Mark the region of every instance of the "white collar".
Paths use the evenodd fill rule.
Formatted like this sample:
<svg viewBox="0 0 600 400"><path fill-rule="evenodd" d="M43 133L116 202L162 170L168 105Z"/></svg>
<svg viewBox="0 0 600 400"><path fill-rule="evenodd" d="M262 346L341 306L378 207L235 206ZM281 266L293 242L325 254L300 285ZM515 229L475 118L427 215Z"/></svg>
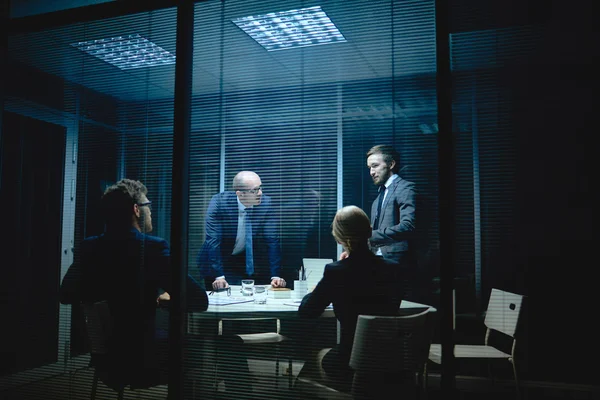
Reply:
<svg viewBox="0 0 600 400"><path fill-rule="evenodd" d="M236 198L238 205L238 210L241 212L245 212L247 208L248 209L250 209L253 207L251 206L247 207L243 205L237 196L236 194Z"/></svg>
<svg viewBox="0 0 600 400"><path fill-rule="evenodd" d="M392 176L390 176L384 185L386 189L388 188L395 179L399 178L400 177L396 174L392 174Z"/></svg>

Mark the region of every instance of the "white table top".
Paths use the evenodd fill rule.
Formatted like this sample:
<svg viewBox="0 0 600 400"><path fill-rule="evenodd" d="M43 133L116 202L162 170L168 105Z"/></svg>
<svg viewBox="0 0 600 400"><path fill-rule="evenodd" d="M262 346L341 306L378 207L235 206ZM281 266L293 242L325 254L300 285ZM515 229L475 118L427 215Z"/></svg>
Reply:
<svg viewBox="0 0 600 400"><path fill-rule="evenodd" d="M203 312L192 313L194 317L207 317L209 318L215 314L231 314L232 318L236 314L250 314L253 316L258 316L255 314L267 314L271 315L276 314L283 316L295 316L298 308L300 299L295 297L296 295L293 290L289 291L290 297L285 299L279 298L274 298L274 292L268 289L267 304L256 304L252 301L232 304L223 304L221 305L209 304L207 311ZM227 296L227 292L209 294L209 302L211 302L211 298L217 298L221 301L236 300L246 301L247 299L240 294L240 286L232 286L231 296ZM418 308L429 309L433 312L437 311L434 307L427 305L406 300L402 300L400 307L402 309ZM321 317L334 317L333 309L326 309Z"/></svg>
<svg viewBox="0 0 600 400"><path fill-rule="evenodd" d="M283 293L290 293L290 298L275 298L274 292L268 291L267 300L267 304L255 304L254 301L239 303L220 305L210 304L207 310L203 312L191 312L187 314L188 320L188 333L193 334L203 334L214 332L217 321L223 318L233 319L256 318L277 318L283 321L296 319L298 315L297 311L301 299L297 298L294 291L287 291ZM209 303L211 298L228 299L239 299L244 300L239 287L232 286L231 296L229 298L225 292L209 294ZM432 313L437 311L434 307L424 304L403 300L400 305L400 309L429 309ZM336 317L332 308L328 308L322 313L321 318L329 319Z"/></svg>

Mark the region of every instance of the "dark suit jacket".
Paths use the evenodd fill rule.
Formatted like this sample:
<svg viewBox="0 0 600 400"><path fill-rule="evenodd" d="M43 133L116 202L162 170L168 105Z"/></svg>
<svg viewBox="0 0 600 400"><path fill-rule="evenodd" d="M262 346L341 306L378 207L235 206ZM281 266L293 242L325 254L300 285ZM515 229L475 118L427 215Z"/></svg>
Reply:
<svg viewBox="0 0 600 400"><path fill-rule="evenodd" d="M201 275L210 279L224 275L226 280L230 283L239 284L239 278L245 276L245 264L233 262L232 252L234 247L237 234L238 218L238 204L235 192L227 191L213 195L209 205L206 218L206 239L197 257L197 262ZM278 232L278 219L269 196L263 195L260 205L253 207L250 218L252 224L255 279L259 283L268 283L273 276L280 276L281 253Z"/></svg>
<svg viewBox="0 0 600 400"><path fill-rule="evenodd" d="M82 302L107 301L113 318L113 332L108 344L109 358L120 367L119 375L129 381L134 381L147 372L158 369L159 357L157 347L155 320L159 289L170 292L170 255L168 243L161 238L143 234L133 229L85 238L77 252L75 262L69 269L63 280L60 290L60 301L64 304L78 304ZM188 293L193 299L193 309L206 310L208 306L208 299L204 290L190 291L188 278Z"/></svg>
<svg viewBox="0 0 600 400"><path fill-rule="evenodd" d="M397 263L375 255L367 250L357 253L351 253L349 258L326 265L323 277L312 292L304 297L298 311L300 317L313 318L319 317L329 304L333 304L334 312L340 323L341 331L340 342L338 349L342 367L348 365L354 338L358 315L362 314L371 315L397 315L401 301L402 295L400 290L401 284L400 269Z"/></svg>
<svg viewBox="0 0 600 400"><path fill-rule="evenodd" d="M404 258L409 251L412 251L411 246L415 230L415 184L398 177L391 184L388 189L388 193L382 206L378 229L373 231L370 241L373 252L377 252L377 248L381 248L383 257L399 262ZM373 203L371 213L371 223L373 224L377 214L377 198Z"/></svg>

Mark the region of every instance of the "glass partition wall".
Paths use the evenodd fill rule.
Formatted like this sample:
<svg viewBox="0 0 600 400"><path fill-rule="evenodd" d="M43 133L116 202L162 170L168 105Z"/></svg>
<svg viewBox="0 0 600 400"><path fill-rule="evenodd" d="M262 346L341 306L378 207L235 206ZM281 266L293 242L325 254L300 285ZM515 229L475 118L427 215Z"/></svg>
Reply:
<svg viewBox="0 0 600 400"><path fill-rule="evenodd" d="M8 294L8 336L1 341L4 364L1 378L3 389L67 372L72 373L68 385L52 388L49 397L66 390L74 399L89 396L93 371L77 372L88 365L90 348L81 309L58 303L58 288L84 238L101 234L104 228L100 207L100 197L108 186L125 177L140 180L148 187L148 198L153 201L153 226L155 235L169 239L170 232L172 132L175 54L176 8L162 10L58 27L43 31L11 34L8 39L8 66L2 137L2 206L6 209L19 205L4 232L11 232L12 241L3 243L11 248L8 265L19 266L2 281Z"/></svg>
<svg viewBox="0 0 600 400"><path fill-rule="evenodd" d="M205 238L206 209L213 194L230 189L233 176L241 170L253 170L261 176L264 194L271 196L279 220L277 229L282 251L281 275L292 287L304 258L338 259L341 249L331 237L331 223L337 208L353 204L369 212L377 191L366 167L366 150L377 144L392 144L401 154L401 176L416 183L419 194L417 249L426 281L436 272L435 256L437 199L434 2L329 2L318 9L310 2L209 1L196 3L195 14L190 161L187 273L203 282L195 260ZM2 378L9 384L15 384L33 368L49 369L49 373L78 370L87 364L89 349L81 310L56 303L59 283L73 261L73 253L83 238L103 232L99 200L105 188L122 178L140 179L148 188L148 198L153 201L152 219L155 235L170 239L171 186L176 8L172 8L9 36L10 67L16 78L9 82L5 107L6 115L56 125L55 177L53 210L47 214L63 215L48 252L54 256L55 266L38 263L40 269L54 271L52 288L55 331L51 321L36 320L51 334L43 347L50 357L24 364L25 356L14 350L15 365ZM311 8L316 20L327 17L344 39L316 38L315 45L268 50L232 21L240 18ZM90 372L71 382L69 390L75 395L89 392ZM323 326L325 343L336 344L336 325ZM436 300L421 286L420 299L433 305ZM24 308L9 323L18 328ZM294 375L305 361L296 356ZM10 128L2 130L5 137L12 135ZM28 329L15 329L15 337ZM262 383L270 386L269 374ZM15 275L14 286L22 285ZM29 376L40 378L39 370Z"/></svg>
<svg viewBox="0 0 600 400"><path fill-rule="evenodd" d="M393 2L329 2L320 9L344 37L344 41L308 46L290 44L290 48L271 50L264 47L233 22L238 18L253 17L257 20L269 13L280 13L315 6L309 2L229 2L210 1L197 3L195 16L190 193L190 260L191 266L204 239L204 218L210 198L216 193L231 189L233 175L242 170L253 170L261 176L265 193L272 197L281 218L280 235L285 275L294 280L303 258L337 258L340 252L330 234L330 225L337 208L354 203L369 213L376 191L366 167L366 151L377 143L395 145L402 156L402 174L418 185L420 193L425 193L422 214L423 221L434 221L436 212L436 163L435 28L433 2L400 4ZM427 222L428 235L433 242L437 241L435 223ZM307 221L318 225L306 242Z"/></svg>
<svg viewBox="0 0 600 400"><path fill-rule="evenodd" d="M437 266L431 253L437 240L437 154L436 67L434 2L411 2L329 1L325 3L302 1L209 1L196 3L194 19L194 52L191 119L188 271L200 276L196 260L207 237L206 224L211 197L220 192L232 190L232 180L239 171L255 171L261 178L263 196L269 196L278 219L278 236L282 252L280 276L292 287L305 258L338 259L342 249L331 236L331 224L336 211L343 206L356 205L369 215L377 191L366 165L366 153L373 145L390 144L400 152L401 177L416 183L419 196L417 211L418 226L414 243L422 271L419 280L409 282L406 295L413 301L436 302L426 282L436 275ZM260 355L250 357L249 364L254 379L253 390L267 397L278 397L271 390L277 380L278 388L287 389L287 356L293 359L292 374L297 375L307 356L297 351L281 355L279 376L274 375L274 365ZM312 345L330 347L338 340L335 319L308 330L292 321L282 321L281 331L290 337L315 336ZM183 351L191 354L193 345ZM228 316L225 311L216 318ZM334 32L341 36L327 37ZM265 264L254 268L269 268Z"/></svg>
<svg viewBox="0 0 600 400"><path fill-rule="evenodd" d="M212 195L232 189L232 178L242 169L260 174L263 194L270 196L277 219L276 229L282 251L281 276L293 287L304 258L338 259L342 249L331 236L331 223L337 208L356 204L370 215L377 190L366 168L366 151L376 144L390 144L400 152L400 175L417 186L417 223L413 242L418 273L409 284L408 299L439 307L439 257L435 1L224 1L197 1L194 12L189 188L188 248L182 269L204 286L196 258L206 238L206 215ZM140 179L147 186L152 208L153 235L171 239L171 201L177 8L166 9L9 35L6 90L2 123L2 208L12 210L5 232L17 232L3 244L11 249L7 264L21 267L7 272L2 284L10 312L2 342L2 389L61 373L73 373L68 388L75 399L90 394L91 372L80 372L90 359L83 318L78 308L58 304L58 288L82 239L104 231L99 206L103 189L122 178ZM453 75L453 111L457 181L455 253L456 340L465 342L482 334L482 316L492 286L523 294L525 286L516 261L504 250L517 223L511 200L516 192L515 142L510 115L512 100L508 78L537 40L536 30L528 28L456 33L450 37ZM280 377L275 377L269 360L251 360L256 392L270 387L277 378L281 389L286 386L286 356L280 358ZM328 322L319 327L321 335L306 331L328 346L337 343L337 326ZM326 27L314 28L310 43L297 36L299 28L321 21ZM304 361L301 354L292 352L294 376ZM283 333L299 334L301 325L282 326ZM195 354L198 345L186 342L183 354ZM159 309L158 322L166 328L168 315ZM301 13L312 16L298 25ZM253 33L242 28L260 26ZM433 341L440 342L437 326Z"/></svg>

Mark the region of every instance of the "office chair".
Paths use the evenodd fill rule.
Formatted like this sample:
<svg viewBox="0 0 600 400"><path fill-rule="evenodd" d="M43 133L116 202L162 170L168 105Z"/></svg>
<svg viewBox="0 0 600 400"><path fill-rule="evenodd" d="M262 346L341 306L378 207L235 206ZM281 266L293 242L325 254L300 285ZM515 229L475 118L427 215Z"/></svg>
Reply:
<svg viewBox="0 0 600 400"><path fill-rule="evenodd" d="M519 323L524 296L493 288L491 292L484 323L486 327L486 332L484 345L454 345L454 355L456 358L485 359L489 361L493 359L506 359L511 363L515 381L515 386L517 398L521 397L515 357L516 341L516 335ZM510 337L512 344L510 354L502 351L495 347L490 341L490 337L493 331L500 332ZM429 353L429 360L437 364L441 364L441 344L432 344Z"/></svg>
<svg viewBox="0 0 600 400"><path fill-rule="evenodd" d="M107 386L117 392L117 396L118 400L122 400L124 395L124 389L128 386L133 390L159 385L159 382L149 383L145 382L140 386L136 386L135 382L129 382L124 378L113 373L115 369L114 361L109 360L108 355L108 343L113 327L112 319L107 301L101 301L101 302L81 304L85 320L85 325L89 342L91 347L90 352L92 356L89 366L94 368L94 375L91 394L91 400L95 400L99 379Z"/></svg>
<svg viewBox="0 0 600 400"><path fill-rule="evenodd" d="M350 393L343 393L331 387L320 367L316 378L298 376L296 383L297 390L306 396L325 399L344 399L387 398L390 392L407 399L418 397L424 388L422 376L427 360L433 332L433 318L428 309L415 314L392 316L359 315L350 360L350 367L355 370ZM321 360L326 352L322 351L317 358Z"/></svg>
<svg viewBox="0 0 600 400"><path fill-rule="evenodd" d="M397 377L396 381L391 384L403 388L409 398L413 395L417 395L424 389L421 377L425 368L433 333L433 316L428 309L417 313L392 317L386 316L378 316L360 315L358 319L350 362L350 366L355 372L352 387L353 398L367 398L380 388L382 394L390 391L383 386L389 386L389 379Z"/></svg>
<svg viewBox="0 0 600 400"><path fill-rule="evenodd" d="M276 352L276 367L275 376L279 377L279 362L282 343L289 340L289 338L280 334L280 322L279 318L271 317L258 317L254 318L222 318L218 320L218 335L232 334L236 335L242 339L244 349L251 352L258 351L265 355L265 349L269 349L274 345ZM236 324L241 321L249 322L266 321L272 321L274 324L274 329L270 331L255 333L239 333L239 329L233 329L228 332L225 328L226 322L230 322ZM292 386L292 357L288 357L288 368L289 370L288 385L290 389ZM278 380L276 378L276 388L278 384Z"/></svg>
<svg viewBox="0 0 600 400"><path fill-rule="evenodd" d="M95 399L99 379L105 382L105 379L99 377L104 375L110 369L107 358L108 350L107 342L112 330L112 321L107 301L92 303L81 304L82 310L84 315L87 334L91 347L91 353L92 359L90 362L90 366L94 367L94 375L91 394L91 400ZM111 382L106 385L117 392L119 400L123 400L124 389L126 385L118 382Z"/></svg>

